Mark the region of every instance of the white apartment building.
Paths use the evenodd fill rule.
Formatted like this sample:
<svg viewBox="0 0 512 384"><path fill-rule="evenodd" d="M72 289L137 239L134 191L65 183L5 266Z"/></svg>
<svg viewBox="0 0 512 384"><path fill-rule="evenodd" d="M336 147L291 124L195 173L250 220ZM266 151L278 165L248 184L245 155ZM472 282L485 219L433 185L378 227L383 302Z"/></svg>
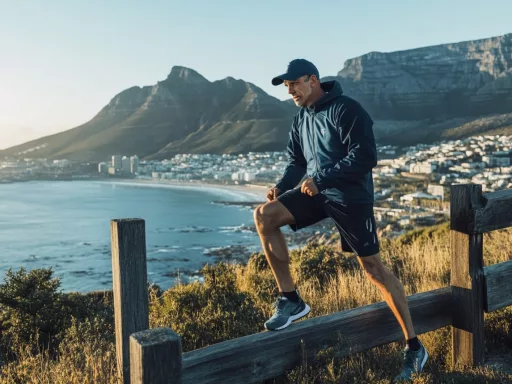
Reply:
<svg viewBox="0 0 512 384"><path fill-rule="evenodd" d="M412 163L409 168L409 172L411 173L422 174L430 174L435 171L437 167L435 164L431 163Z"/></svg>
<svg viewBox="0 0 512 384"><path fill-rule="evenodd" d="M108 164L104 162L100 162L98 165L98 173L103 174L104 174L108 173L109 167L109 165Z"/></svg>
<svg viewBox="0 0 512 384"><path fill-rule="evenodd" d="M112 158L112 163L111 165L114 169L119 170L122 168L122 159L121 155L113 155Z"/></svg>
<svg viewBox="0 0 512 384"><path fill-rule="evenodd" d="M130 172L133 174L138 172L139 168L139 159L137 155L135 155L130 157Z"/></svg>

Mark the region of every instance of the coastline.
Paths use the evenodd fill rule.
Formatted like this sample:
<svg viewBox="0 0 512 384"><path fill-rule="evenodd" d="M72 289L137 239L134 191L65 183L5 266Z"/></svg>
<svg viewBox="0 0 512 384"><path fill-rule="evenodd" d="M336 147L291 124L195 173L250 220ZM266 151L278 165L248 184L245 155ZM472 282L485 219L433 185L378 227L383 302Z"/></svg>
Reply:
<svg viewBox="0 0 512 384"><path fill-rule="evenodd" d="M251 184L238 185L232 184L221 184L202 182L193 182L169 180L141 179L128 179L114 180L113 179L100 181L100 182L110 184L123 186L154 187L197 190L221 196L228 194L228 196L234 198L238 201L251 202L265 202L267 192L269 187Z"/></svg>
<svg viewBox="0 0 512 384"><path fill-rule="evenodd" d="M199 270L198 261L203 266L207 263L227 262L246 263L252 253L261 251L256 229L250 214L240 220L235 219L226 224L215 224L216 216L210 216L214 221L207 224L195 223L190 219L169 223L165 220L158 221L159 209L152 210L155 227L152 233L153 238L147 244L148 268L160 268L148 273L148 278L157 283L165 285L162 281L168 282L172 285L177 273L181 274L187 281L197 279ZM47 265L54 266L58 276L63 277L62 286L66 291L79 291L84 292L101 289L105 284L111 284L108 280L109 262L105 263L110 253L109 239L95 230L99 226L88 227L89 219L98 219L91 210L92 215L81 221L84 232L77 235L71 233L50 243L54 249L50 252L30 245L14 244L11 251L19 258L13 258L15 269L27 264L32 269L41 268ZM122 196L143 193L142 187L148 192L148 188L173 188L186 191L179 196L186 201L192 190L203 194L194 198L209 203L240 207L232 211L241 218L239 211L251 210L265 202L269 186L222 184L195 182L178 182L170 180L133 179L81 180L90 185L86 192L96 196L96 188L106 190L112 195L116 188L124 190ZM304 245L312 238L327 238L323 234L332 226L328 223L320 223L297 233L287 227L282 230L290 250L297 249ZM69 184L68 186L56 187L56 193L67 196ZM10 195L15 196L20 192L13 188L8 188ZM49 230L55 227L56 220L49 225ZM230 213L225 214L219 213L219 220ZM216 230L220 235L214 238ZM35 191L40 187L34 184ZM79 189L86 186L78 184ZM49 217L43 213L42 218ZM0 268L0 276L4 269ZM159 271L167 271L164 275Z"/></svg>

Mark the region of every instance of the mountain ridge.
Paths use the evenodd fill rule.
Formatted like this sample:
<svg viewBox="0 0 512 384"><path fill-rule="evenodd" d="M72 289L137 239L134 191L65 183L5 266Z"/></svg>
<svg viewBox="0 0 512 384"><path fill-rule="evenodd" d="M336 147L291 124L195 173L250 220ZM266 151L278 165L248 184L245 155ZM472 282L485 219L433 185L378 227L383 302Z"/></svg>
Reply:
<svg viewBox="0 0 512 384"><path fill-rule="evenodd" d="M268 94L255 84L229 76L220 80L210 81L193 69L178 65L173 66L167 77L153 85L129 87L115 95L90 121L69 130L37 139L0 151L2 155L28 155L33 157L64 158L85 161L103 161L115 153L136 154L145 159L162 159L178 153L235 153L254 151L284 150L293 116L298 110L290 100L282 101ZM334 76L325 76L321 81L336 80L340 82L345 93L359 101L369 112L375 121L375 132L378 143L406 145L447 137L458 138L475 131L512 132L509 113L512 113L512 33L490 38L443 44L391 52L374 51L346 60L342 69Z"/></svg>

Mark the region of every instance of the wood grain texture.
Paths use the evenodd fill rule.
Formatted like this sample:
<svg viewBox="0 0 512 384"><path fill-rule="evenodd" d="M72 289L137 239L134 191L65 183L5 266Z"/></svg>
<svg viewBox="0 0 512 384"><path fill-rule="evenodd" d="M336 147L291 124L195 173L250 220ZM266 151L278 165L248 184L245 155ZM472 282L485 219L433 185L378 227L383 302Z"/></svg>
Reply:
<svg viewBox="0 0 512 384"><path fill-rule="evenodd" d="M512 226L512 189L509 189L490 193L483 195L482 208L476 209L474 222L475 224L474 231L478 233L482 233L505 228Z"/></svg>
<svg viewBox="0 0 512 384"><path fill-rule="evenodd" d="M145 226L145 221L140 219L111 220L112 267L113 275L113 288L115 319L116 349L118 372L124 384L130 384L129 353L129 338L132 333L138 332L149 328L149 314L147 280Z"/></svg>
<svg viewBox="0 0 512 384"><path fill-rule="evenodd" d="M381 302L363 307L298 322L281 331L273 332L264 332L220 343L200 349L185 353L183 357L183 383L224 383L256 383L282 374L300 364L304 352L309 359L314 358L316 349L331 346L336 343L341 346L341 353L345 356L395 341L403 340L404 336L394 316L385 303ZM434 330L451 324L451 289L448 287L436 290L409 296L408 301L417 334Z"/></svg>
<svg viewBox="0 0 512 384"><path fill-rule="evenodd" d="M483 199L482 194L482 186L477 184L460 184L460 185L451 185L450 208L450 229L463 233L469 234L475 232L475 213L477 209L481 208Z"/></svg>
<svg viewBox="0 0 512 384"><path fill-rule="evenodd" d="M452 319L453 326L452 331L452 345L453 361L455 365L465 365L470 366L482 363L484 356L484 286L483 263L483 249L482 234L473 232L474 224L474 211L481 201L481 186L471 185L454 185L451 192L451 223L450 227L451 255ZM465 225L463 220L470 220Z"/></svg>
<svg viewBox="0 0 512 384"><path fill-rule="evenodd" d="M131 384L181 384L182 362L181 338L169 328L155 328L132 334L130 338L130 370Z"/></svg>
<svg viewBox="0 0 512 384"><path fill-rule="evenodd" d="M486 298L485 303L485 311L490 312L512 305L512 260L497 264L484 268Z"/></svg>

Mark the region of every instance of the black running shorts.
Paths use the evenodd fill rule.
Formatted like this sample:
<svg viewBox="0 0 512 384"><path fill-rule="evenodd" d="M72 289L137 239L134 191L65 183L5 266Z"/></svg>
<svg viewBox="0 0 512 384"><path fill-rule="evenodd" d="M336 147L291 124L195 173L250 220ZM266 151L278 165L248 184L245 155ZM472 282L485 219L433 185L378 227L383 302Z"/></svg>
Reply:
<svg viewBox="0 0 512 384"><path fill-rule="evenodd" d="M330 217L334 222L340 234L343 252L353 252L361 257L374 255L379 252L379 242L376 230L376 223L373 211L373 204L358 204L345 206L327 199L324 195L320 193L314 196L310 196L301 192L300 187L288 191L278 197L278 199L289 211L295 219L295 224L289 226L294 231L310 226L326 218Z"/></svg>

